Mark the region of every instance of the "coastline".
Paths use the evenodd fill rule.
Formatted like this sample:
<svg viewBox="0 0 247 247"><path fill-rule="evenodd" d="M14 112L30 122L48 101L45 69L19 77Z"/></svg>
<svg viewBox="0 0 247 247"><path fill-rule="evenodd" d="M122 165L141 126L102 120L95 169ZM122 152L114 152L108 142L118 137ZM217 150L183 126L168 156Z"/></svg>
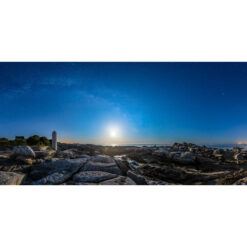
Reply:
<svg viewBox="0 0 247 247"><path fill-rule="evenodd" d="M57 142L57 151L48 146L15 146L7 150L0 151L0 184L41 185L220 185L247 184L247 151L235 146L231 149L226 149L196 145L191 143L175 143L172 145L162 145L126 146L108 146L88 144L67 144Z"/></svg>

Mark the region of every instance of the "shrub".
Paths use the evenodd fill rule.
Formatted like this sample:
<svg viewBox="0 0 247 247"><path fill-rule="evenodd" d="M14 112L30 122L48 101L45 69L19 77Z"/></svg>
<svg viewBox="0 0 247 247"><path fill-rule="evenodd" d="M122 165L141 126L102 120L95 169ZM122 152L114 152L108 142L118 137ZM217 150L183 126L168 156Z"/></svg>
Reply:
<svg viewBox="0 0 247 247"><path fill-rule="evenodd" d="M28 145L33 146L50 146L51 144L51 140L44 136L42 137L37 136L39 135L34 135L32 136L31 136L27 139L18 139L18 138L14 140L9 140L6 138L0 138L0 144L1 148L7 146L5 147L22 146Z"/></svg>
<svg viewBox="0 0 247 247"><path fill-rule="evenodd" d="M12 141L12 143L15 147L16 145L19 146L23 146L27 145L27 143L25 139L16 139Z"/></svg>
<svg viewBox="0 0 247 247"><path fill-rule="evenodd" d="M8 143L8 139L6 138L0 138L0 143Z"/></svg>
<svg viewBox="0 0 247 247"><path fill-rule="evenodd" d="M50 145L50 141L47 139L49 138L47 138L43 136L44 137L40 137L40 141L41 145L44 144L42 145L49 146Z"/></svg>
<svg viewBox="0 0 247 247"><path fill-rule="evenodd" d="M34 136L29 137L26 141L28 145L40 145L40 137L38 135L34 135Z"/></svg>

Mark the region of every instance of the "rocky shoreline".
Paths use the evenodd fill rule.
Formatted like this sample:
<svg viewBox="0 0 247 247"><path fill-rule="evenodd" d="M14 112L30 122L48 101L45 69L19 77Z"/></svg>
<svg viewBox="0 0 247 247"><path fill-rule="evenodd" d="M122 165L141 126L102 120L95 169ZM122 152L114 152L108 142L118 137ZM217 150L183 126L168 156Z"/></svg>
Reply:
<svg viewBox="0 0 247 247"><path fill-rule="evenodd" d="M17 185L243 185L247 184L247 152L237 147L230 149L220 149L203 146L199 146L189 143L176 143L172 146L156 147L115 146L117 147L96 145L68 144L58 143L58 151L53 150L47 146L17 146L12 149L0 151L0 185L8 185L12 184Z"/></svg>

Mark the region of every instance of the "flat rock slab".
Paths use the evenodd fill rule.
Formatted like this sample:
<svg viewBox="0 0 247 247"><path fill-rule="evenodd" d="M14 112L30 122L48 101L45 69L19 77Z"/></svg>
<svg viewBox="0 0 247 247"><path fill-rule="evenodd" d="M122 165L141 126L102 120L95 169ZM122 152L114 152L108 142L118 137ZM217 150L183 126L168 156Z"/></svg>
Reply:
<svg viewBox="0 0 247 247"><path fill-rule="evenodd" d="M49 175L39 180L32 183L34 185L56 185L64 183L64 182L70 178L73 174L70 173L66 171L59 171L61 172L56 172Z"/></svg>
<svg viewBox="0 0 247 247"><path fill-rule="evenodd" d="M115 178L117 175L111 173L100 171L83 171L78 173L73 176L73 181L78 182L89 183L87 182L97 183L110 179Z"/></svg>
<svg viewBox="0 0 247 247"><path fill-rule="evenodd" d="M108 163L96 162L90 161L86 163L83 169L83 171L102 171L119 175L121 175L121 171L117 165L114 161L112 163Z"/></svg>
<svg viewBox="0 0 247 247"><path fill-rule="evenodd" d="M100 183L100 185L136 185L136 183L134 181L127 177L122 176L118 176L118 177L108 180L105 181Z"/></svg>
<svg viewBox="0 0 247 247"><path fill-rule="evenodd" d="M79 154L81 155L77 155L76 158L85 158L90 159L92 157L86 154Z"/></svg>
<svg viewBox="0 0 247 247"><path fill-rule="evenodd" d="M82 165L88 160L85 158L79 158L77 159L66 159L56 160L49 162L43 164L43 166L53 170L55 171L70 170L77 170L77 169L82 167Z"/></svg>
<svg viewBox="0 0 247 247"><path fill-rule="evenodd" d="M40 179L33 182L31 183L34 185L44 185L61 184L68 180L71 177L82 168L87 159L86 159L80 158L82 159L68 159L58 160L51 162L45 163L40 166L40 168L43 167L39 170L45 174L44 172L47 170L48 175ZM39 174L36 174L36 178L37 176ZM45 171L42 171L42 169L45 170Z"/></svg>
<svg viewBox="0 0 247 247"><path fill-rule="evenodd" d="M25 176L24 174L20 174L13 172L8 172L0 171L0 185L17 185L21 184Z"/></svg>
<svg viewBox="0 0 247 247"><path fill-rule="evenodd" d="M113 163L114 161L110 156L104 155L96 155L98 156L93 156L91 159L91 161L95 162L106 163Z"/></svg>

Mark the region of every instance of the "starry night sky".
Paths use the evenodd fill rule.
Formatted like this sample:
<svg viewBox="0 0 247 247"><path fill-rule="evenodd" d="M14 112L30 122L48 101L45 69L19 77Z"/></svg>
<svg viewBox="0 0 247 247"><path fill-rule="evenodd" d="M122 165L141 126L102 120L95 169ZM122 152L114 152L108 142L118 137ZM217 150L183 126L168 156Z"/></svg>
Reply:
<svg viewBox="0 0 247 247"><path fill-rule="evenodd" d="M0 137L13 138L17 135L23 135L27 137L34 134L44 135L50 138L52 130L57 130L60 140L64 140L85 143L169 143L177 141L190 141L198 144L247 142L247 63L0 63ZM117 137L113 140L109 135L110 128L116 128L119 132Z"/></svg>

